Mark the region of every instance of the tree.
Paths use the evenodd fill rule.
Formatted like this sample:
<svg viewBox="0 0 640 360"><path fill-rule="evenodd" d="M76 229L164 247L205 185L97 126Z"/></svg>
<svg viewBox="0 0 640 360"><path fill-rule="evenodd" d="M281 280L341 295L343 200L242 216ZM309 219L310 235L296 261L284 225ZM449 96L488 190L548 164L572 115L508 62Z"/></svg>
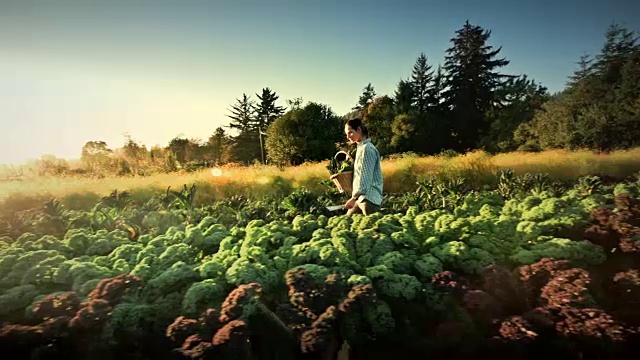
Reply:
<svg viewBox="0 0 640 360"><path fill-rule="evenodd" d="M337 149L336 144L344 137L342 120L326 105L313 102L309 102L303 108L290 110L281 117L275 120L267 130L266 145L268 157L274 164L282 166L287 165L297 165L307 161L320 161L332 157Z"/></svg>
<svg viewBox="0 0 640 360"><path fill-rule="evenodd" d="M579 67L571 77L568 87L560 94L546 104L529 125L517 132L520 137L522 133L529 134L541 149L557 147L568 148L585 148L601 151L607 151L640 145L640 59L640 47L637 36L624 28L614 24L606 30L605 41L599 54L592 60L582 57L579 63Z"/></svg>
<svg viewBox="0 0 640 360"><path fill-rule="evenodd" d="M109 167L110 157L113 151L107 147L106 141L87 141L82 149L81 160L86 169L91 173L96 174L107 169Z"/></svg>
<svg viewBox="0 0 640 360"><path fill-rule="evenodd" d="M433 73L431 65L428 64L428 60L425 54L421 53L413 67L410 83L412 90L412 104L420 117L424 116L428 109L428 107L434 103L433 88L432 90Z"/></svg>
<svg viewBox="0 0 640 360"><path fill-rule="evenodd" d="M432 105L440 110L443 94L445 90L445 75L442 70L442 66L438 64L438 67L433 78L433 82L431 94L432 98Z"/></svg>
<svg viewBox="0 0 640 360"><path fill-rule="evenodd" d="M416 141L416 125L417 121L416 119L417 115L412 113L413 114L399 114L393 119L392 126L392 135L390 145L399 152L406 152L414 150L417 146Z"/></svg>
<svg viewBox="0 0 640 360"><path fill-rule="evenodd" d="M214 164L218 165L226 162L227 155L229 143L229 139L226 134L224 128L219 127L215 130L214 134L209 137L208 144L212 154L212 160Z"/></svg>
<svg viewBox="0 0 640 360"><path fill-rule="evenodd" d="M572 95L565 93L561 93L553 97L543 105L541 110L537 112L532 121L528 123L521 124L516 130L514 134L514 140L518 143L527 148L549 149L558 148L574 148L578 146L578 142L576 139L576 124L573 120L573 111L570 107L566 106L567 100Z"/></svg>
<svg viewBox="0 0 640 360"><path fill-rule="evenodd" d="M265 152L263 135L273 121L284 113L285 109L284 107L278 106L275 103L279 96L267 87L263 89L261 95L256 94L256 95L260 101L254 108L255 112L255 119L254 123L256 128L252 130L256 133L259 139L261 153L261 157L263 164L265 161L265 157L264 152Z"/></svg>
<svg viewBox="0 0 640 360"><path fill-rule="evenodd" d="M479 143L482 148L488 151L513 151L517 149L519 145L524 145L514 140L514 132L520 125L531 121L536 113L549 98L549 94L544 86L543 86L524 75L517 78L513 78L509 79L499 87L496 90L494 106L486 113L486 120L489 124L488 131L481 138Z"/></svg>
<svg viewBox="0 0 640 360"><path fill-rule="evenodd" d="M396 115L393 99L386 95L376 98L368 107L366 114L363 119L365 124L369 131L369 136L372 138L381 154L387 154L393 151L391 144L392 132L392 126L393 120Z"/></svg>
<svg viewBox="0 0 640 360"><path fill-rule="evenodd" d="M256 120L255 122L264 132L270 124L278 117L284 113L285 109L284 107L276 105L276 101L280 97L268 87L263 89L261 95L257 94L256 95L260 101L254 107L254 112Z"/></svg>
<svg viewBox="0 0 640 360"><path fill-rule="evenodd" d="M201 151L201 145L199 140L194 139L190 139L183 137L176 137L170 141L168 147L171 152L176 160L180 165L184 165L190 162L196 161L199 159Z"/></svg>
<svg viewBox="0 0 640 360"><path fill-rule="evenodd" d="M440 150L448 137L448 131L442 126L443 120L442 109L438 95L441 91L442 82L440 67L438 77L434 77L434 73L426 55L421 53L413 66L410 78L399 83L395 95L398 110L397 115L406 114L412 116L398 117L391 122L397 126L392 126L392 138L397 139L393 142L398 144L397 149L403 151L414 151L420 153L433 153ZM400 146L398 138L412 145L408 147L404 145ZM411 120L415 123L410 124Z"/></svg>
<svg viewBox="0 0 640 360"><path fill-rule="evenodd" d="M505 58L496 58L502 47L495 49L487 44L491 33L479 26L475 26L466 21L463 27L456 32L456 36L451 39L452 46L446 50L444 68L447 73L444 96L450 111L451 129L456 141L452 144L453 150L464 151L477 146L480 134L487 132L488 124L485 120L485 114L491 107L494 101L494 92L508 76L499 73L495 70L510 63Z"/></svg>
<svg viewBox="0 0 640 360"><path fill-rule="evenodd" d="M302 107L303 103L303 98L301 97L297 97L297 98L286 100L286 103L289 109L293 110L294 109L299 109Z"/></svg>
<svg viewBox="0 0 640 360"><path fill-rule="evenodd" d="M140 175L144 166L149 158L149 153L144 145L142 145L132 139L130 135L125 135L125 143L122 149L122 152L125 160L129 165L129 167L133 175L136 176Z"/></svg>
<svg viewBox="0 0 640 360"><path fill-rule="evenodd" d="M567 87L572 88L583 82L587 79L593 74L592 67L593 60L590 55L586 54L582 54L577 64L580 67L573 74L569 76L569 80L567 83Z"/></svg>
<svg viewBox="0 0 640 360"><path fill-rule="evenodd" d="M53 155L46 154L42 155L40 159L36 161L35 167L36 169L36 173L40 176L62 176L67 175L70 171L70 167L67 160L59 158Z"/></svg>
<svg viewBox="0 0 640 360"><path fill-rule="evenodd" d="M599 55L597 55L593 64L594 70L602 84L605 86L612 86L618 84L621 79L621 72L630 57L638 51L638 38L635 33L628 30L616 24L612 24L606 32L606 40Z"/></svg>
<svg viewBox="0 0 640 360"><path fill-rule="evenodd" d="M247 164L257 159L261 159L261 149L259 141L257 127L255 122L256 118L255 102L250 97L243 93L242 99L237 99L236 104L231 107L231 114L227 116L233 120L227 127L237 131L237 135L232 138L231 156L234 161L238 161Z"/></svg>
<svg viewBox="0 0 640 360"><path fill-rule="evenodd" d="M397 88L394 93L394 101L396 108L396 112L400 114L407 114L411 112L413 107L413 101L414 97L413 90L410 80L400 80L397 85Z"/></svg>
<svg viewBox="0 0 640 360"><path fill-rule="evenodd" d="M149 149L150 163L151 167L151 171L166 172L172 172L177 170L175 157L172 153L169 147L163 147L158 145L154 145Z"/></svg>
<svg viewBox="0 0 640 360"><path fill-rule="evenodd" d="M236 99L237 103L231 106L231 115L226 115L233 120L228 127L237 130L242 133L251 131L254 126L253 122L254 122L256 113L255 112L255 102L251 98L244 93L242 99Z"/></svg>
<svg viewBox="0 0 640 360"><path fill-rule="evenodd" d="M367 109L374 99L376 95L374 88L371 83L367 83L369 84L363 89L363 92L358 101L356 105L351 109L354 110L363 110Z"/></svg>

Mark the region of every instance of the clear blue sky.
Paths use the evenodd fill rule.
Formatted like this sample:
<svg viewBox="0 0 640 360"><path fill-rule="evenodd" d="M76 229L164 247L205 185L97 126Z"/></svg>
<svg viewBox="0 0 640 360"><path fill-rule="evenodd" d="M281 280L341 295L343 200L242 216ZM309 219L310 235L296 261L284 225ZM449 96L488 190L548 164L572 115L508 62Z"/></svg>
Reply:
<svg viewBox="0 0 640 360"><path fill-rule="evenodd" d="M253 94L268 86L278 93L282 101L296 97L328 104L340 115L349 111L367 83L371 82L379 94L391 94L399 80L408 76L418 55L423 51L434 66L441 62L455 32L467 20L492 31L491 45L503 47L502 55L512 62L504 71L514 74L527 74L554 92L561 90L581 54L597 52L602 45L607 27L615 21L633 30L640 30L640 1L543 0L535 1L374 1L231 0L149 1L98 0L57 1L0 0L0 163L18 163L47 154L65 158L78 158L83 144L91 140L104 140L111 147L122 147L125 132L148 146L166 143L177 135L206 139L219 126L228 124L227 109L243 92Z"/></svg>

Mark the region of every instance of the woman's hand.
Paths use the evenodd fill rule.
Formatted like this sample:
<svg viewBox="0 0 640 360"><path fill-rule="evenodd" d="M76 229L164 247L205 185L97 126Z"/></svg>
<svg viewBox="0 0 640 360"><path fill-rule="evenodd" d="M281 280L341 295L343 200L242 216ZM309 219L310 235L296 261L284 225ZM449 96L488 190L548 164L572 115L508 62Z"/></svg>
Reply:
<svg viewBox="0 0 640 360"><path fill-rule="evenodd" d="M356 200L355 198L351 198L344 204L345 208L349 209L356 205Z"/></svg>

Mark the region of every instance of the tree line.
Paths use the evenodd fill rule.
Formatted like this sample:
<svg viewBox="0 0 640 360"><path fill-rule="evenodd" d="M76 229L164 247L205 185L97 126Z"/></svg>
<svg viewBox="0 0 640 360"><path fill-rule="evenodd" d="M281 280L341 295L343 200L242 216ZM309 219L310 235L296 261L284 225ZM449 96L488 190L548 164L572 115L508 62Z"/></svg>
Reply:
<svg viewBox="0 0 640 360"><path fill-rule="evenodd" d="M459 153L479 149L492 153L512 151L536 151L558 148L604 151L634 147L640 145L640 47L637 34L617 24L612 25L606 30L602 47L598 54L581 56L563 91L551 95L547 88L525 74L507 74L501 70L511 62L501 55L502 48L493 46L490 41L491 31L467 21L452 37L443 62L436 67L425 53L420 54L405 78L399 79L394 93L378 95L372 83L367 84L348 114L338 115L327 105L299 98L288 100L282 105L276 92L268 87L253 95L242 94L228 110L229 125L218 127L206 141L176 136L166 147L156 146L149 149L128 137L122 148L112 150L102 141L88 141L82 149L82 167L71 171L63 160L47 157L40 160L39 167L41 173L58 175L72 172L95 175L144 175L233 163L246 165L265 163L284 166L328 159L339 149L345 147L343 130L344 122L349 118L362 117L369 130L370 136L383 155L409 152L428 155L445 151Z"/></svg>

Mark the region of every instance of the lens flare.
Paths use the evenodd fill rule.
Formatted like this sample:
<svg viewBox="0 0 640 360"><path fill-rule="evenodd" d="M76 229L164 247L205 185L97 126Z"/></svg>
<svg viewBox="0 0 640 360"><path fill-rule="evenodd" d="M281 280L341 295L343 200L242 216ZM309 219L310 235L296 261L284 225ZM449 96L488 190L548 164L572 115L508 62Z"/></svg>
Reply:
<svg viewBox="0 0 640 360"><path fill-rule="evenodd" d="M222 170L218 168L213 168L212 170L211 168L211 172L210 170L212 176L218 177L222 175Z"/></svg>

